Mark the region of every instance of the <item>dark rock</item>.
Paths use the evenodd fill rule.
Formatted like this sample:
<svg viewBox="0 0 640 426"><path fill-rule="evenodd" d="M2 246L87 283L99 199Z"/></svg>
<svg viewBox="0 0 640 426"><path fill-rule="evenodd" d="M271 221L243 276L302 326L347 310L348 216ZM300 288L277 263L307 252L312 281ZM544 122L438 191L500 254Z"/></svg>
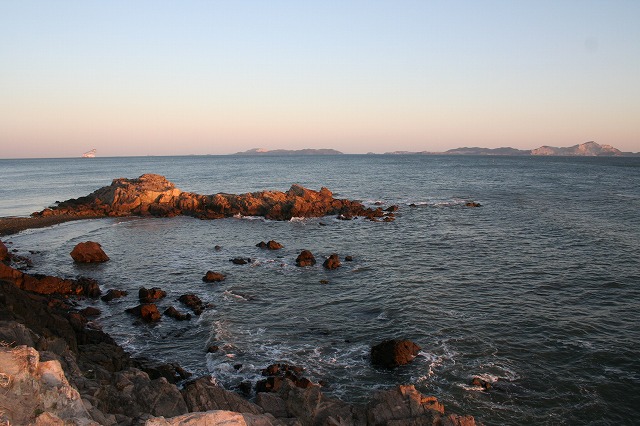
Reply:
<svg viewBox="0 0 640 426"><path fill-rule="evenodd" d="M277 376L273 376L271 377L267 377L266 379L260 380L256 383L256 393L265 392L277 392L281 388L284 378Z"/></svg>
<svg viewBox="0 0 640 426"><path fill-rule="evenodd" d="M179 312L177 309L172 306L171 306L164 311L164 315L165 315L180 321L189 320L191 319L191 315L192 314Z"/></svg>
<svg viewBox="0 0 640 426"><path fill-rule="evenodd" d="M126 309L125 312L129 313L141 318L144 322L156 322L161 319L161 315L158 310L156 304L150 303L152 304L142 304L132 308Z"/></svg>
<svg viewBox="0 0 640 426"><path fill-rule="evenodd" d="M111 289L107 291L107 293L100 299L105 302L109 302L113 300L114 299L120 298L125 296L128 295L128 291L113 289Z"/></svg>
<svg viewBox="0 0 640 426"><path fill-rule="evenodd" d="M248 397L251 395L252 385L251 381L247 380L243 381L238 384L238 389L241 393L243 396Z"/></svg>
<svg viewBox="0 0 640 426"><path fill-rule="evenodd" d="M86 307L80 311L81 314L86 317L99 316L101 313L102 312L98 309L94 307Z"/></svg>
<svg viewBox="0 0 640 426"><path fill-rule="evenodd" d="M323 279L319 281L321 284L328 284L329 282L328 280L324 279Z"/></svg>
<svg viewBox="0 0 640 426"><path fill-rule="evenodd" d="M215 345L209 345L207 349L207 353L214 353L219 351L219 346Z"/></svg>
<svg viewBox="0 0 640 426"><path fill-rule="evenodd" d="M10 255L6 246L1 240L0 243L0 261L9 261L10 259Z"/></svg>
<svg viewBox="0 0 640 426"><path fill-rule="evenodd" d="M271 240L266 243L263 240L259 243L255 246L263 249L276 250L283 248L283 245L273 240Z"/></svg>
<svg viewBox="0 0 640 426"><path fill-rule="evenodd" d="M466 207L481 207L482 205L480 203L471 201L471 202L464 203Z"/></svg>
<svg viewBox="0 0 640 426"><path fill-rule="evenodd" d="M213 248L217 251L218 251L222 250L222 246L218 245L217 245Z"/></svg>
<svg viewBox="0 0 640 426"><path fill-rule="evenodd" d="M139 290L139 300L143 303L150 303L166 297L166 292L157 287L154 287L149 289L142 287Z"/></svg>
<svg viewBox="0 0 640 426"><path fill-rule="evenodd" d="M371 352L371 360L372 364L388 368L392 368L406 364L412 361L421 349L418 345L408 340L388 340L372 347Z"/></svg>
<svg viewBox="0 0 640 426"><path fill-rule="evenodd" d="M315 265L316 261L315 258L311 252L307 250L303 250L298 256L296 259L296 266L302 267Z"/></svg>
<svg viewBox="0 0 640 426"><path fill-rule="evenodd" d="M178 300L182 303L188 307L193 311L195 315L200 315L204 311L205 307L203 303L199 297L194 294L186 294L180 296Z"/></svg>
<svg viewBox="0 0 640 426"><path fill-rule="evenodd" d="M336 269L341 266L341 263L338 255L334 253L335 254L331 254L325 261L324 260L323 267L330 270Z"/></svg>
<svg viewBox="0 0 640 426"><path fill-rule="evenodd" d="M491 382L490 382L477 376L472 378L471 384L472 386L476 386L481 387L485 390L489 390L493 387L492 386Z"/></svg>
<svg viewBox="0 0 640 426"><path fill-rule="evenodd" d="M239 265L244 265L251 262L251 260L250 258L246 258L236 257L237 258L230 259L228 260L234 264Z"/></svg>
<svg viewBox="0 0 640 426"><path fill-rule="evenodd" d="M384 210L387 212L395 212L399 210L399 207L397 205L393 205Z"/></svg>
<svg viewBox="0 0 640 426"><path fill-rule="evenodd" d="M211 271L207 271L205 275L202 279L203 282L209 282L207 283L214 282L219 282L225 280L226 276L224 274L216 272Z"/></svg>
<svg viewBox="0 0 640 426"><path fill-rule="evenodd" d="M345 256L344 260L349 262L353 261L353 257L350 255L346 255L348 256Z"/></svg>
<svg viewBox="0 0 640 426"><path fill-rule="evenodd" d="M148 374L151 380L154 380L163 377L170 383L174 384L187 379L193 375L184 369L177 363L165 363L145 358L137 358L133 360L137 368L138 368Z"/></svg>
<svg viewBox="0 0 640 426"><path fill-rule="evenodd" d="M74 261L82 263L104 262L109 260L109 258L102 249L100 244L96 242L89 241L83 242L76 245L70 254Z"/></svg>
<svg viewBox="0 0 640 426"><path fill-rule="evenodd" d="M242 413L257 414L262 414L263 410L258 406L246 400L236 393L223 389L212 382L210 377L202 377L186 384L181 392L183 398L190 412L217 410L228 410Z"/></svg>

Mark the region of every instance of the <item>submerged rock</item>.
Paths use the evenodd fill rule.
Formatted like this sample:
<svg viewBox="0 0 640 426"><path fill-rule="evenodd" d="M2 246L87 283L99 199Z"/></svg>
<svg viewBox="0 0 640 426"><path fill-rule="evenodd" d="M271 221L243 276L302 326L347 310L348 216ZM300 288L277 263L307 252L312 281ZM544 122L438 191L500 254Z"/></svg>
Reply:
<svg viewBox="0 0 640 426"><path fill-rule="evenodd" d="M248 263L251 263L251 258L247 258L235 257L237 258L230 259L228 260L234 264L239 265L244 265Z"/></svg>
<svg viewBox="0 0 640 426"><path fill-rule="evenodd" d="M168 316L175 319L179 321L190 320L191 318L191 314L187 313L186 314L178 311L175 307L171 306L164 311L164 315Z"/></svg>
<svg viewBox="0 0 640 426"><path fill-rule="evenodd" d="M182 303L188 307L193 311L195 315L200 315L204 311L206 307L200 298L194 294L185 294L180 296L178 300Z"/></svg>
<svg viewBox="0 0 640 426"><path fill-rule="evenodd" d="M96 242L90 241L86 242L78 243L70 253L71 256L75 262L84 263L94 263L105 262L110 259L102 249L100 244Z"/></svg>
<svg viewBox="0 0 640 426"><path fill-rule="evenodd" d="M406 364L412 361L417 355L421 348L413 342L409 340L388 340L376 345L371 348L371 360L372 364L388 368L392 368Z"/></svg>
<svg viewBox="0 0 640 426"><path fill-rule="evenodd" d="M128 292L123 290L113 289L111 289L107 291L107 293L100 299L105 302L109 302L115 299L120 298L121 298L128 295Z"/></svg>

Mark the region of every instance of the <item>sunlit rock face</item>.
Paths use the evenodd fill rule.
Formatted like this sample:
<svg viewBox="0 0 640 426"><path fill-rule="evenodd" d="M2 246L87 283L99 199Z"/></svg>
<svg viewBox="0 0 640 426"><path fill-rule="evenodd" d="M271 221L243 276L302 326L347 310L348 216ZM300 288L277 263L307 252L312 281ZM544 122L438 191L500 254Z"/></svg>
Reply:
<svg viewBox="0 0 640 426"><path fill-rule="evenodd" d="M332 192L326 188L314 191L295 184L286 192L274 191L264 191L242 194L226 194L202 195L179 190L163 176L152 174L145 174L136 179L121 178L113 180L112 184L97 190L87 196L64 201L53 207L33 214L39 217L62 215L85 217L124 216L133 215L167 217L179 215L186 215L204 219L217 219L236 215L251 216L260 216L274 220L288 220L294 217L319 217L329 215L341 215L349 217L362 216L372 220L394 215L379 208L375 209L367 208L357 201L334 198Z"/></svg>

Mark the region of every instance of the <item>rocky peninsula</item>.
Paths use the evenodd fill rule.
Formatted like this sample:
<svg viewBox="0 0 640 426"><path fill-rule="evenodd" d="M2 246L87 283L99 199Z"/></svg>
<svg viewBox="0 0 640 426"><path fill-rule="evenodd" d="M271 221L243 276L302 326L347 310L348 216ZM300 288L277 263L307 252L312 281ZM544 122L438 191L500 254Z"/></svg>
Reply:
<svg viewBox="0 0 640 426"><path fill-rule="evenodd" d="M368 208L357 201L334 198L332 192L326 188L315 191L294 184L287 192L273 191L265 191L235 195L223 193L211 195L202 195L180 190L163 176L155 174L145 174L136 179L121 178L113 180L112 184L99 189L86 196L61 202L55 206L33 214L33 217L46 218L56 216L62 216L72 218L85 218L127 216L135 215L140 216L171 217L179 215L185 215L203 219L216 219L237 216L259 216L274 220L289 220L294 217L320 217L330 215L338 215L342 218L364 217L371 220L387 219L392 220L394 216L392 210L386 211L379 207L375 209Z"/></svg>

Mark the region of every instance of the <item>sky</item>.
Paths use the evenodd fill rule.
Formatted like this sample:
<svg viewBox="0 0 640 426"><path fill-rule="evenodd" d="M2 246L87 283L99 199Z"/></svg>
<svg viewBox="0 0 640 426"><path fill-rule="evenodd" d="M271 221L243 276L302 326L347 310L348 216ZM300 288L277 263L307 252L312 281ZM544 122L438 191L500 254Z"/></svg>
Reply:
<svg viewBox="0 0 640 426"><path fill-rule="evenodd" d="M593 140L628 152L640 150L640 0L502 0L436 1L388 0L194 1L0 0L0 158L75 157L94 147L100 156L226 154L258 147L270 149L331 148L347 153L405 151L440 151L463 146L536 148L542 145L568 146Z"/></svg>

